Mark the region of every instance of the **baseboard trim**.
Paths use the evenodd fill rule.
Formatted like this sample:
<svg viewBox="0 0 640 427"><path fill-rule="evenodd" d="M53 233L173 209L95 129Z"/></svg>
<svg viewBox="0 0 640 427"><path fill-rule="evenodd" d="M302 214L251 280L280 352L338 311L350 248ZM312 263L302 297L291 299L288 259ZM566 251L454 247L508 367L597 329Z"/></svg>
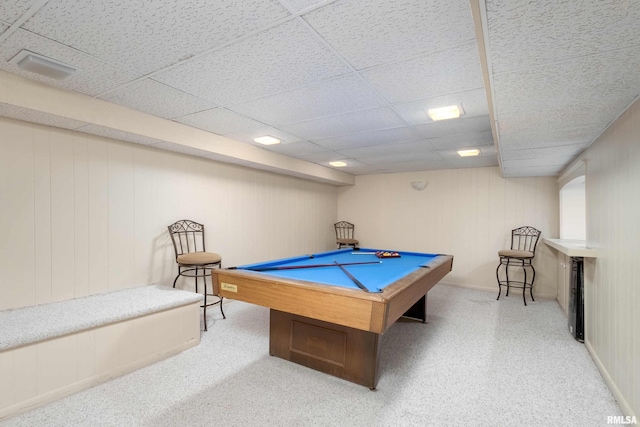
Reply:
<svg viewBox="0 0 640 427"><path fill-rule="evenodd" d="M497 298L498 290L497 284L493 287L485 287L474 285L464 284L445 282L439 282L443 285L457 287L475 290L489 292L495 292ZM556 299L556 294L539 294L535 292L535 286L534 288L534 297L536 298L540 297L546 299ZM521 295L522 294L521 289L519 289ZM528 290L526 295L529 295Z"/></svg>
<svg viewBox="0 0 640 427"><path fill-rule="evenodd" d="M613 379L609 374L606 368L599 358L596 351L586 338L584 343L596 366L613 396L616 400L622 411L625 416L637 417L621 392Z"/></svg>

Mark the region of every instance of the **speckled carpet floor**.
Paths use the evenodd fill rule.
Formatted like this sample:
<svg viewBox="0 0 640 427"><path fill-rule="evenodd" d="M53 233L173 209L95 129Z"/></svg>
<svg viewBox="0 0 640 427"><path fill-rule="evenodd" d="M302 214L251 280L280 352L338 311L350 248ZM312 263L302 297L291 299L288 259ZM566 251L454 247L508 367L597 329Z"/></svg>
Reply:
<svg viewBox="0 0 640 427"><path fill-rule="evenodd" d="M268 309L235 301L224 304L227 319L223 321L216 307L209 310L208 332L203 332L201 344L174 357L50 404L1 422L0 426L149 426L562 426L601 426L607 424L607 416L623 415L583 345L575 341L567 331L566 318L556 301L542 299L525 307L517 294L496 302L495 293L438 285L428 295L428 324L400 320L382 338L378 389L374 391L268 355Z"/></svg>

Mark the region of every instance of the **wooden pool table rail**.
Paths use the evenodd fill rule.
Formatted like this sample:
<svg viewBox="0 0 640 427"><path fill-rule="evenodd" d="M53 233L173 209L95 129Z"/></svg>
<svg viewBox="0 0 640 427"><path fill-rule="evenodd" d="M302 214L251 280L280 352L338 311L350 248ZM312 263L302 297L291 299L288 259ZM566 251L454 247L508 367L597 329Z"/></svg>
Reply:
<svg viewBox="0 0 640 427"><path fill-rule="evenodd" d="M268 307L276 310L353 328L382 334L417 301L423 296L451 270L453 257L449 255L440 255L429 264L429 268L421 268L406 276L375 294L353 289L273 276L245 270L212 270L212 278L220 296Z"/></svg>

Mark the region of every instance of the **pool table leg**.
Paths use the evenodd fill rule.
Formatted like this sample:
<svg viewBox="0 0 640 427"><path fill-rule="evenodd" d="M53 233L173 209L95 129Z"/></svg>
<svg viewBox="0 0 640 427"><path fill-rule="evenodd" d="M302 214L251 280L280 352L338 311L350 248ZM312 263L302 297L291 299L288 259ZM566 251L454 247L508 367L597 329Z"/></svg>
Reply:
<svg viewBox="0 0 640 427"><path fill-rule="evenodd" d="M270 339L269 354L361 385L375 390L377 382L378 363L380 335L376 333L352 328L271 309L270 314Z"/></svg>
<svg viewBox="0 0 640 427"><path fill-rule="evenodd" d="M423 321L421 322L426 324L427 296L426 294L420 299L402 315L407 318L417 319Z"/></svg>

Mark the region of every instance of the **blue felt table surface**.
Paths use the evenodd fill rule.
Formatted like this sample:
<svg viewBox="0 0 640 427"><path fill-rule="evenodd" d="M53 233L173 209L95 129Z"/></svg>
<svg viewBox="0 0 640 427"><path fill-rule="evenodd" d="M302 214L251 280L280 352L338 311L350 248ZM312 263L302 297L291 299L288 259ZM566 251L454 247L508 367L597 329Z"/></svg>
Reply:
<svg viewBox="0 0 640 427"><path fill-rule="evenodd" d="M387 286L393 283L418 269L428 265L439 255L423 253L394 251L383 250L400 254L399 258L379 258L374 254L381 249L362 248L358 251L348 248L333 251L240 266L236 269L253 270L263 268L310 265L321 264L345 263L374 262L374 264L350 265L343 267L371 292L379 292ZM326 267L274 270L264 271L260 273L273 276L313 282L355 289L360 289L349 276L337 266Z"/></svg>

